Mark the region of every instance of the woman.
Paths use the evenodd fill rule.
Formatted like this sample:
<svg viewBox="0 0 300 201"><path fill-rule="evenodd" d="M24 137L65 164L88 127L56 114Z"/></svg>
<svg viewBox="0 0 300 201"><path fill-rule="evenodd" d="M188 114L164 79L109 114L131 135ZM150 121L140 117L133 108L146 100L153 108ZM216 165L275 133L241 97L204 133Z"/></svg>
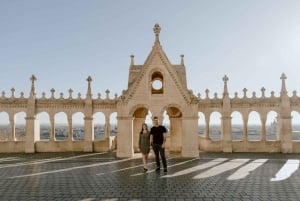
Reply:
<svg viewBox="0 0 300 201"><path fill-rule="evenodd" d="M140 132L139 139L139 149L142 154L143 163L144 169L144 173L148 171L147 165L148 161L148 157L150 150L150 133L148 129L148 127L146 123L143 123L142 126L142 128Z"/></svg>

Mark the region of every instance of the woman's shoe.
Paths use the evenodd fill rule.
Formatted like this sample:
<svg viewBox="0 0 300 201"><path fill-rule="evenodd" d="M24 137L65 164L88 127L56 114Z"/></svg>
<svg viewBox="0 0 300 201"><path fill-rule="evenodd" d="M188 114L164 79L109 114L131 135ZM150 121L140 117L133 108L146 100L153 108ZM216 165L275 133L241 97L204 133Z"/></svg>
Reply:
<svg viewBox="0 0 300 201"><path fill-rule="evenodd" d="M144 174L145 173L149 170L145 168L142 170L144 170Z"/></svg>

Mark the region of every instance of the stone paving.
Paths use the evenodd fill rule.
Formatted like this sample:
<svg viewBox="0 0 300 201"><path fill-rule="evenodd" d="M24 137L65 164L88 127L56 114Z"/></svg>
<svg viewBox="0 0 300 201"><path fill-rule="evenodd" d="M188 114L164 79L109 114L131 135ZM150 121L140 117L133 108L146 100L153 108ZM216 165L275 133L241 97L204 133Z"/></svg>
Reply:
<svg viewBox="0 0 300 201"><path fill-rule="evenodd" d="M300 200L300 175L299 164L300 154L226 153L200 153L199 158L184 158L168 153L168 172L154 172L155 167L154 158L150 157L148 173L143 173L142 161L139 154L132 158L117 158L115 151L107 153L46 153L24 154L0 154L0 200L41 200L45 201L49 200L102 201L114 201L125 200L138 201L142 200L161 201L208 201L212 200L221 201L249 200L285 200Z"/></svg>

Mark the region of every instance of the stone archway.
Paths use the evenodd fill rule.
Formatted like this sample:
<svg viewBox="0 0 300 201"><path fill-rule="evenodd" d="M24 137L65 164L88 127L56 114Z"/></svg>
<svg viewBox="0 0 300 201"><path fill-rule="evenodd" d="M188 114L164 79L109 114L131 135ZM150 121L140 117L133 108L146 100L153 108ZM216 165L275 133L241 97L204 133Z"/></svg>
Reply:
<svg viewBox="0 0 300 201"><path fill-rule="evenodd" d="M171 152L181 152L182 148L182 113L180 109L178 107L174 106L170 106L166 108L167 115L169 116L170 122L170 136L169 143L170 141L169 150Z"/></svg>
<svg viewBox="0 0 300 201"><path fill-rule="evenodd" d="M141 106L137 108L136 108L134 112L133 113L133 120L132 124L133 132L133 148L134 152L137 152L138 150L138 146L139 134L141 130L143 122L144 124L145 122L146 117L148 114L148 110L145 106Z"/></svg>

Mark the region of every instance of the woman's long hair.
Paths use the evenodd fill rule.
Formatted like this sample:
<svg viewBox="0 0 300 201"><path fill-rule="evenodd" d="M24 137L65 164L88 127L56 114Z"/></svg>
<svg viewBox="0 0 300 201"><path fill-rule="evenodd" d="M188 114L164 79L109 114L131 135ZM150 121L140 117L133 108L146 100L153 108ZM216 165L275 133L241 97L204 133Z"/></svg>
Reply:
<svg viewBox="0 0 300 201"><path fill-rule="evenodd" d="M143 123L142 126L140 133L141 135L143 132L143 127L145 124L147 132L148 132L148 125L145 123Z"/></svg>

